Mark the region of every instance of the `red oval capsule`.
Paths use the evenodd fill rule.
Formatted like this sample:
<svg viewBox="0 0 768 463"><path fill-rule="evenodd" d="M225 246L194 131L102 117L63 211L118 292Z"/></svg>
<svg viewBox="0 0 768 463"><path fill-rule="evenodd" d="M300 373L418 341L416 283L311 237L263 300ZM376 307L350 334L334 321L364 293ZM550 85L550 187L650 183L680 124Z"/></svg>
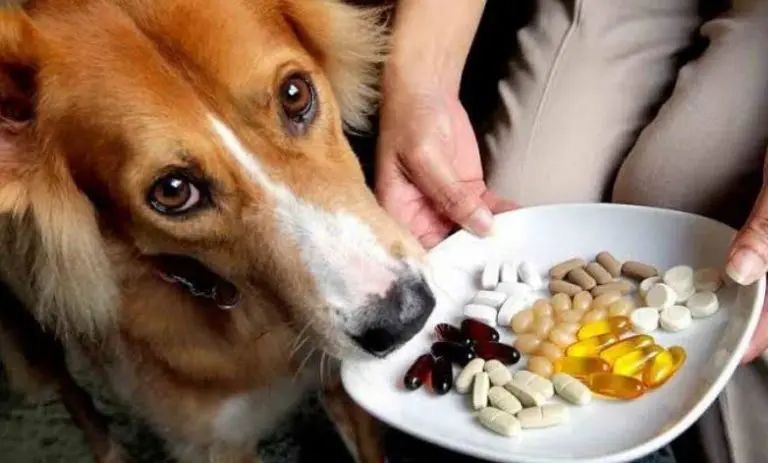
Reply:
<svg viewBox="0 0 768 463"><path fill-rule="evenodd" d="M461 332L467 337L476 342L499 341L499 334L497 330L490 326L476 320L467 318L461 323Z"/></svg>
<svg viewBox="0 0 768 463"><path fill-rule="evenodd" d="M432 366L431 382L433 391L441 396L446 393L452 388L453 382L453 374L451 362L447 357L438 357L434 362Z"/></svg>
<svg viewBox="0 0 768 463"><path fill-rule="evenodd" d="M423 384L428 381L433 366L434 360L432 354L425 354L418 357L412 365L408 369L404 377L404 385L407 390L416 390Z"/></svg>
<svg viewBox="0 0 768 463"><path fill-rule="evenodd" d="M472 345L472 340L463 334L459 328L447 323L440 323L435 326L435 331L438 337L442 341L447 341L465 345Z"/></svg>
<svg viewBox="0 0 768 463"><path fill-rule="evenodd" d="M443 341L439 341L432 344L431 349L432 354L436 357L445 357L454 363L464 366L470 361L476 357L475 352L470 347L451 342Z"/></svg>
<svg viewBox="0 0 768 463"><path fill-rule="evenodd" d="M520 354L518 350L512 346L497 342L476 343L474 349L477 356L485 360L497 360L504 364L509 365L517 363L520 359Z"/></svg>

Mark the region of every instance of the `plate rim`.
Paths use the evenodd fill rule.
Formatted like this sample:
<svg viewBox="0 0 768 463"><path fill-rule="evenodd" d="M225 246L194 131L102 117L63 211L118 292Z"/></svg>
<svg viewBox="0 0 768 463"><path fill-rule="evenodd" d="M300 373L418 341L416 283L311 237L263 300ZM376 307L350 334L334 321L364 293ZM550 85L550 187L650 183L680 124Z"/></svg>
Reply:
<svg viewBox="0 0 768 463"><path fill-rule="evenodd" d="M766 280L765 275L756 282L757 297L753 304L744 330L731 355L727 360L723 369L707 390L683 417L651 439L628 449L596 457L581 458L539 457L528 456L518 457L516 461L524 461L528 463L604 463L625 462L640 458L666 445L685 431L705 412L707 407L714 403L733 375L748 347L749 342L756 328L765 298ZM354 401L362 408L376 418L393 427L434 445L465 455L490 461L504 463L514 461L509 459L500 459L496 452L474 449L470 452L460 444L456 444L449 439L442 439L422 431L420 427L399 423L395 423L370 408L353 392L349 390L347 376L352 375L350 361L341 361L341 376L343 387ZM660 214L686 216L702 219L724 226L735 232L733 227L717 220L697 214L677 210L637 205L605 203L567 203L525 207L495 215L496 218L511 216L524 211L567 208L572 209L585 208L604 209L641 210ZM447 243L463 235L470 235L466 230L458 230L429 251L428 256L449 245Z"/></svg>

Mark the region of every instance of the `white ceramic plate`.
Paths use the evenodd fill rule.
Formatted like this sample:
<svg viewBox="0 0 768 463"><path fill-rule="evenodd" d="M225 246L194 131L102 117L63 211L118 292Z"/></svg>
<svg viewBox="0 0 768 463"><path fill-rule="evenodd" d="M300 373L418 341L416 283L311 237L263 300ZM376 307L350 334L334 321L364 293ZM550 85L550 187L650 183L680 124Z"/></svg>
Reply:
<svg viewBox="0 0 768 463"><path fill-rule="evenodd" d="M658 331L653 335L662 346L682 345L688 353L688 360L679 373L661 388L633 401L611 401L596 399L587 407L570 407L571 419L567 424L554 428L524 431L519 437L509 438L496 435L478 425L468 404L468 397L453 392L438 397L425 387L411 393L402 387L402 376L417 356L426 352L434 340L433 327L440 322L460 323L462 307L478 288L480 270L491 256L512 260L526 259L544 274L554 263L576 256L591 258L599 251L609 250L620 260L636 260L651 263L662 269L683 263L694 266L722 266L734 229L709 219L678 212L639 207L599 204L545 206L520 210L498 216L496 233L493 237L482 240L460 231L430 252L429 261L437 299L436 309L422 332L402 348L383 360L360 360L344 362L342 372L343 383L353 399L372 414L390 425L430 442L472 456L500 462L619 462L639 458L665 445L694 423L716 398L734 372L755 328L764 297L765 279L749 287L731 286L720 291L722 309L712 317L695 321L689 330L673 334ZM513 334L501 328L502 341L512 343Z"/></svg>

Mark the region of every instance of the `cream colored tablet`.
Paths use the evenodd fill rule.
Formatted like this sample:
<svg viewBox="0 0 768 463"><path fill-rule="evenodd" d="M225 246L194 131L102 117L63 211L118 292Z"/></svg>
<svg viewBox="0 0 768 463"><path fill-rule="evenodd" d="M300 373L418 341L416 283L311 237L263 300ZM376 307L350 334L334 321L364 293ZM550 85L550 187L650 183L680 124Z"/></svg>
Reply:
<svg viewBox="0 0 768 463"><path fill-rule="evenodd" d="M483 371L485 360L479 358L475 358L468 363L460 372L457 376L455 382L455 387L456 391L462 394L468 393L472 387L475 375L478 373Z"/></svg>
<svg viewBox="0 0 768 463"><path fill-rule="evenodd" d="M488 429L501 435L508 436L513 436L521 432L521 426L518 420L513 415L493 407L486 407L479 412L478 419L481 424Z"/></svg>

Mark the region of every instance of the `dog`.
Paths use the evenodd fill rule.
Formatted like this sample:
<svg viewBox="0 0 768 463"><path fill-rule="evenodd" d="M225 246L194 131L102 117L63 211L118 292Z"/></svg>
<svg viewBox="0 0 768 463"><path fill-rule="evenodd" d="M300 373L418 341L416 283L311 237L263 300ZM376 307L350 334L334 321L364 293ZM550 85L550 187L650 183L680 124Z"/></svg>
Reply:
<svg viewBox="0 0 768 463"><path fill-rule="evenodd" d="M377 10L362 9L331 0L32 0L0 11L0 276L6 292L0 316L0 352L13 386L29 391L55 389L84 431L98 462L117 462L123 458L87 394L70 379L63 351L79 350L127 403L163 437L171 454L181 462L256 462L255 444L309 387L323 387L325 407L358 461L381 461L375 421L350 401L336 379L320 384L315 348L336 359L387 356L422 329L436 302L426 278L423 249L377 205L343 131L363 128L376 99L377 70L386 52L386 33Z"/></svg>

